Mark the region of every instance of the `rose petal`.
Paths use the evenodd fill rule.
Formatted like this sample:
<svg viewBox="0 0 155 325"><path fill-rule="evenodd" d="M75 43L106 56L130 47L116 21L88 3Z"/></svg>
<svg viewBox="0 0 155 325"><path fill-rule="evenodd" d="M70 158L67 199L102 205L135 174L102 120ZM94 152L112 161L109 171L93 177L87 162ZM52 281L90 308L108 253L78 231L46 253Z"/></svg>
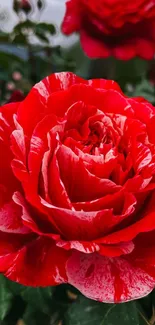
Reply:
<svg viewBox="0 0 155 325"><path fill-rule="evenodd" d="M149 103L143 100L144 101L137 99L139 98L129 98L128 100L133 109L134 114L134 118L135 118L141 121L147 125L152 117L155 116L155 111L153 106Z"/></svg>
<svg viewBox="0 0 155 325"><path fill-rule="evenodd" d="M139 267L140 268L154 278L155 278L155 257L154 253L155 249L155 231L150 231L152 232L144 233L140 234L134 241L135 245L135 249L131 254L127 256L127 259L132 262L133 265L138 268Z"/></svg>
<svg viewBox="0 0 155 325"><path fill-rule="evenodd" d="M155 134L154 130L155 126L155 114L150 120L148 123L147 127L149 136L150 142L155 144Z"/></svg>
<svg viewBox="0 0 155 325"><path fill-rule="evenodd" d="M25 165L26 165L26 143L24 134L22 129L20 130L14 130L11 135L11 149L15 157Z"/></svg>
<svg viewBox="0 0 155 325"><path fill-rule="evenodd" d="M100 238L104 233L107 224L107 220L111 220L112 216L112 209L106 209L102 211L90 211L92 212L77 211L66 209L56 207L41 198L41 203L51 217L55 222L57 226L63 234L63 236L69 240L83 240L87 241L92 240L99 237Z"/></svg>
<svg viewBox="0 0 155 325"><path fill-rule="evenodd" d="M97 177L92 174L84 167L83 162L79 159L77 155L75 155L71 149L63 145L58 149L57 155L60 171L61 178L64 184L68 194L72 202L81 201L88 201L96 199L107 194L114 193L120 189L120 186L118 186L114 183L108 179L104 179ZM82 178L82 184L80 183Z"/></svg>
<svg viewBox="0 0 155 325"><path fill-rule="evenodd" d="M129 193L125 193L121 191L118 192L111 195L107 195L100 199L94 201L86 202L75 203L73 206L74 206L76 210L81 211L79 210L88 211L97 211L105 209L113 209L113 212L110 217L106 220L104 220L104 234L105 234L110 231L112 231L116 225L118 225L122 226L122 222L126 220L126 222L128 222L128 218L126 217L132 217L133 213L134 212L136 207L137 201L133 194Z"/></svg>
<svg viewBox="0 0 155 325"><path fill-rule="evenodd" d="M79 6L79 1L75 0L74 2L72 1L67 1L66 4L66 12L62 26L62 31L67 35L68 35L75 31L79 29L81 24L81 15L80 17L81 10L81 6Z"/></svg>
<svg viewBox="0 0 155 325"><path fill-rule="evenodd" d="M133 242L128 242L124 243L120 243L116 245L100 245L100 249L99 254L105 256L109 257L113 257L129 254L134 250L134 246L135 247Z"/></svg>
<svg viewBox="0 0 155 325"><path fill-rule="evenodd" d="M137 40L136 38L136 54L142 58L146 60L150 60L154 57L155 49L154 44L152 40L142 38L138 38Z"/></svg>
<svg viewBox="0 0 155 325"><path fill-rule="evenodd" d="M20 207L12 201L10 201L10 202L3 205L3 206L0 210L0 231L6 232L9 233L16 233L25 234L30 232L30 230L25 226L24 225L22 221L22 211Z"/></svg>
<svg viewBox="0 0 155 325"><path fill-rule="evenodd" d="M117 90L118 92L122 93L122 91L120 87L117 83L118 82L112 81L114 80L110 80L99 78L101 79L92 79L88 80L88 85L92 86L94 88L109 89Z"/></svg>
<svg viewBox="0 0 155 325"><path fill-rule="evenodd" d="M76 241L67 241L61 240L56 243L57 247L61 247L67 250L74 249L80 252L82 252L88 254L96 252L100 252L98 253L105 256L112 257L119 256L124 254L128 254L132 252L134 248L134 244L131 242L123 243L116 245L99 245L94 242Z"/></svg>
<svg viewBox="0 0 155 325"><path fill-rule="evenodd" d="M97 300L104 302L115 303L137 299L143 297L148 294L152 291L155 285L155 279L142 269L138 267L134 267L131 262L129 262L123 257L108 258L100 255L96 253L90 254L86 254L78 252L73 252L72 256L68 260L66 268L69 283L76 287L79 290L87 297L92 299Z"/></svg>
<svg viewBox="0 0 155 325"><path fill-rule="evenodd" d="M118 243L121 241L126 242L124 241L129 241L136 237L137 235L141 233L146 232L146 233L155 229L155 209L154 205L155 195L155 191L152 195L150 200L147 205L146 212L144 208L144 210L141 215L141 219L129 226L124 229L118 231L108 235L104 237L102 241L98 241L106 244L113 244Z"/></svg>
<svg viewBox="0 0 155 325"><path fill-rule="evenodd" d="M51 200L52 204L53 204L59 207L64 208L72 209L73 207L65 188L63 183L60 177L60 172L58 162L55 154L53 157L49 167L48 178L49 176L49 193Z"/></svg>
<svg viewBox="0 0 155 325"><path fill-rule="evenodd" d="M78 211L82 210L85 211L98 211L104 209L113 209L115 215L116 214L120 214L122 210L124 202L125 195L126 195L124 191L121 190L117 192L112 194L106 195L98 199L92 201L82 202L77 202L73 204L74 208Z"/></svg>
<svg viewBox="0 0 155 325"><path fill-rule="evenodd" d="M30 135L32 134L33 130L39 121L43 119L47 114L53 114L53 107L48 104L47 103L49 99L50 95L58 91L68 89L71 85L79 83L88 83L83 78L78 77L72 73L66 72L56 73L44 79L33 87L29 94L23 102L19 105L18 109L18 113L17 117L19 122L23 128L25 134ZM50 111L48 110L50 106ZM63 94L62 92L62 96L64 96Z"/></svg>
<svg viewBox="0 0 155 325"><path fill-rule="evenodd" d="M18 103L14 103L12 104L4 105L4 106L0 108L0 154L1 152L0 167L1 172L0 175L0 205L2 205L6 202L8 202L11 200L13 192L17 189L19 189L19 184L15 177L14 176L10 165L13 157L12 153L10 149L10 135L14 126L13 119L13 115L16 111L18 107Z"/></svg>
<svg viewBox="0 0 155 325"><path fill-rule="evenodd" d="M110 56L111 55L111 51L108 47L105 42L104 42L100 39L87 32L86 30L82 29L80 32L80 39L83 50L89 58L106 58Z"/></svg>
<svg viewBox="0 0 155 325"><path fill-rule="evenodd" d="M54 285L67 282L67 278L65 269L65 265L67 260L69 256L68 252L60 248L56 247L54 242L48 238L39 237L28 244L19 250L14 258L12 258L12 262L9 268L5 271L5 276L11 280L22 284L28 286L34 286L32 287L41 286L45 286Z"/></svg>
<svg viewBox="0 0 155 325"><path fill-rule="evenodd" d="M133 161L133 166L135 170L136 174L137 173L141 172L143 168L150 164L152 160L152 157L151 150L146 146L141 143L140 143L136 142L138 143L133 143L131 146L131 153Z"/></svg>
<svg viewBox="0 0 155 325"><path fill-rule="evenodd" d="M35 211L35 209L29 205L28 204L25 199L21 194L21 193L16 192L13 196L13 199L16 204L22 208L21 211L21 219L24 226L25 224L26 229L28 229L35 233L39 235L43 235L53 239L59 239L60 237L52 226L47 217L46 216L41 214L40 211Z"/></svg>
<svg viewBox="0 0 155 325"><path fill-rule="evenodd" d="M134 39L130 40L132 41L128 40L126 41L121 44L118 43L115 47L114 45L114 47L111 52L112 52L112 53L117 59L122 60L130 60L134 57L136 56L135 43Z"/></svg>
<svg viewBox="0 0 155 325"><path fill-rule="evenodd" d="M67 241L61 240L56 243L57 246L62 248L66 250L69 250L74 249L78 251L83 252L87 254L92 253L96 251L98 251L100 250L100 246L99 245L92 242L76 241Z"/></svg>
<svg viewBox="0 0 155 325"><path fill-rule="evenodd" d="M89 105L88 106L84 105L84 103L80 101L79 101L70 106L65 115L66 119L66 121L65 130L70 129L77 129L77 130L86 122L88 118L96 114L97 112L97 108L93 106Z"/></svg>
<svg viewBox="0 0 155 325"><path fill-rule="evenodd" d="M113 170L116 166L118 158L116 153L116 149L114 148L110 149L105 155L93 155L85 153L81 150L76 147L75 148L74 150L73 150L78 157L81 158L84 163L84 164L86 167L90 172L98 177L103 178L109 178L109 177Z"/></svg>

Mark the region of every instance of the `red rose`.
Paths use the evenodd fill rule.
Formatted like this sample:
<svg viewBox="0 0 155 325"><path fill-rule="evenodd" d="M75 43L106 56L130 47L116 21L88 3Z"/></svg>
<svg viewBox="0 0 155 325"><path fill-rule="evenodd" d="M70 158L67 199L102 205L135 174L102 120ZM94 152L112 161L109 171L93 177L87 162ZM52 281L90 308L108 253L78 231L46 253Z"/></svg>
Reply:
<svg viewBox="0 0 155 325"><path fill-rule="evenodd" d="M32 5L30 1L31 0L14 0L13 2L13 6L14 10L18 13L21 8L27 15L31 10L32 8Z"/></svg>
<svg viewBox="0 0 155 325"><path fill-rule="evenodd" d="M142 98L133 99L125 97L119 87L114 81L100 80L84 80L70 73L52 74L34 87L24 101L20 103L12 103L1 107L0 133L2 158L0 162L1 166L0 255L0 272L10 279L26 285L35 286L43 286L54 285L67 282L79 289L83 294L90 298L106 302L115 302L131 300L145 296L155 287L155 150L155 108Z"/></svg>
<svg viewBox="0 0 155 325"><path fill-rule="evenodd" d="M16 91L13 91L11 95L9 101L8 99L8 103L14 102L18 102L22 101L25 97L23 93L21 92L23 91L18 90L14 90Z"/></svg>
<svg viewBox="0 0 155 325"><path fill-rule="evenodd" d="M73 32L78 31L80 34L81 43L84 51L89 57L108 57L112 55L119 59L128 60L136 56L146 59L152 59L155 53L155 0L139 0L133 1L111 0L69 0L66 4L66 14L63 22L62 29L64 33L69 35Z"/></svg>
<svg viewBox="0 0 155 325"><path fill-rule="evenodd" d="M32 8L31 9L31 4L29 0L21 0L20 3L20 8L26 12L27 13L29 13L30 12Z"/></svg>

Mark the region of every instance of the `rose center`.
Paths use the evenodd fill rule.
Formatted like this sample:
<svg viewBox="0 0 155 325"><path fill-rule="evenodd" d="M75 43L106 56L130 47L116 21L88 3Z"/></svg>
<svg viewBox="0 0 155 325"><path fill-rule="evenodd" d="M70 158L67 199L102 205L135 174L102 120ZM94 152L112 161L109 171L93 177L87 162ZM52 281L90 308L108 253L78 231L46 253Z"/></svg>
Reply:
<svg viewBox="0 0 155 325"><path fill-rule="evenodd" d="M99 121L97 121L92 125L90 127L90 132L86 141L83 141L84 146L89 146L91 147L90 152L93 154L96 147L100 148L103 147L103 144L107 144L112 143L112 135L109 129L107 128L106 127L103 122Z"/></svg>

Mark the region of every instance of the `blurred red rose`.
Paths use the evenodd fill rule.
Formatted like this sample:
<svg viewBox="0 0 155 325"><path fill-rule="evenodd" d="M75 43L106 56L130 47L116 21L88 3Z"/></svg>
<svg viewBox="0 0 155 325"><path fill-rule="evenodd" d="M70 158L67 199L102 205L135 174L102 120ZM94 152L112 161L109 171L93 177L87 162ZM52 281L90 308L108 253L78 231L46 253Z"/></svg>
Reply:
<svg viewBox="0 0 155 325"><path fill-rule="evenodd" d="M1 154L4 158L0 160L1 173L0 188L1 193L0 228L0 272L10 279L29 286L43 286L54 285L67 282L79 289L83 294L90 298L106 302L116 302L132 300L145 296L155 287L155 150L155 108L145 100L138 98L133 99L125 97L119 87L114 81L100 79L86 81L71 73L52 74L33 87L26 99L19 103L12 103L1 107L0 120L0 136Z"/></svg>
<svg viewBox="0 0 155 325"><path fill-rule="evenodd" d="M30 12L32 8L31 4L29 0L20 0L20 4L19 4L21 9L27 13L29 13Z"/></svg>
<svg viewBox="0 0 155 325"><path fill-rule="evenodd" d="M66 12L61 30L68 35L76 31L79 32L82 46L85 53L90 57L108 57L112 55L121 60L128 60L136 56L146 59L152 59L155 53L155 0L139 0L133 1L111 0L69 0L66 4Z"/></svg>
<svg viewBox="0 0 155 325"><path fill-rule="evenodd" d="M18 13L21 9L27 14L31 11L32 7L32 5L30 1L31 0L14 0L13 3L13 9Z"/></svg>
<svg viewBox="0 0 155 325"><path fill-rule="evenodd" d="M23 91L17 90L16 90L12 92L10 97L8 101L8 103L14 102L18 102L22 101L25 97L25 95L21 92Z"/></svg>

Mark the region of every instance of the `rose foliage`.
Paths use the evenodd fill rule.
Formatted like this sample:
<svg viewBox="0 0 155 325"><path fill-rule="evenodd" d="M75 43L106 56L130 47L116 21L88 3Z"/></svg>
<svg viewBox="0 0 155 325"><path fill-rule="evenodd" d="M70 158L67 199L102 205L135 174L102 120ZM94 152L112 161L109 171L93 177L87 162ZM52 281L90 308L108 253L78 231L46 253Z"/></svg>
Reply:
<svg viewBox="0 0 155 325"><path fill-rule="evenodd" d="M0 109L0 146L1 153L0 168L0 270L7 278L28 286L43 286L56 285L62 283L70 283L78 289L86 296L93 299L106 302L120 302L139 298L148 294L155 286L155 131L155 107L142 98L129 98L124 95L115 81L100 79L87 81L71 73L52 74L33 87L29 94L23 101L7 104Z"/></svg>

